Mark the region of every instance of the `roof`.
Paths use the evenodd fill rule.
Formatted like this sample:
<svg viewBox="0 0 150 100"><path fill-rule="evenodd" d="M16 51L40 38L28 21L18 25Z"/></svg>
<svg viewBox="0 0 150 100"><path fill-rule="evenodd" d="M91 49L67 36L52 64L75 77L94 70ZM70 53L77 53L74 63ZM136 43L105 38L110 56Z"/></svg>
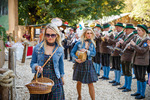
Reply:
<svg viewBox="0 0 150 100"><path fill-rule="evenodd" d="M102 24L111 22L115 20L123 17L131 14L132 13L122 13L124 14L117 15L107 16L103 16L103 18L98 20L102 23L100 24Z"/></svg>

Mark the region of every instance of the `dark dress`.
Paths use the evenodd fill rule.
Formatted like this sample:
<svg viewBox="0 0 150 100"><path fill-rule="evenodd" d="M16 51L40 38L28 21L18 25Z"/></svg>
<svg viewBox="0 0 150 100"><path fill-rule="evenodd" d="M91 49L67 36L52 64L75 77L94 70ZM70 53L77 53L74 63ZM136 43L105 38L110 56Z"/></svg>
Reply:
<svg viewBox="0 0 150 100"><path fill-rule="evenodd" d="M77 81L81 81L79 82L87 84L95 82L98 80L96 72L94 67L93 64L92 60L86 60L86 61L82 63L78 63L76 62L74 66L73 79L73 80Z"/></svg>
<svg viewBox="0 0 150 100"><path fill-rule="evenodd" d="M53 59L51 58L49 62L48 60L48 62L43 69L43 76L46 77L47 77L54 81L54 86L52 87L52 91L48 94L39 94L41 95L37 94L31 94L30 96L30 100L65 100L64 92L63 88L63 84L61 78L59 79L57 78L54 70ZM46 62L50 55L43 55L45 56L44 58L44 62Z"/></svg>

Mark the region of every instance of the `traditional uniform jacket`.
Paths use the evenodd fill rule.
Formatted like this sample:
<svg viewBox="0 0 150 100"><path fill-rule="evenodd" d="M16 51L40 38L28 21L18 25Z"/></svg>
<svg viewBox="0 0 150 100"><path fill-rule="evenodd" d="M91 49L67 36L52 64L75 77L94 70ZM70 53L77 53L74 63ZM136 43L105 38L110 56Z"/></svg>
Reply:
<svg viewBox="0 0 150 100"><path fill-rule="evenodd" d="M148 35L146 38L142 40L138 38L136 40L136 44L137 45L133 46L135 50L133 55L132 62L133 64L138 65L144 65L145 66L149 65L149 47L147 43L147 40L150 40L150 38L148 38Z"/></svg>
<svg viewBox="0 0 150 100"><path fill-rule="evenodd" d="M114 39L111 39L111 38L107 41L111 44L112 44L113 47L115 47L117 42L118 42L120 38L124 38L124 32L122 31L118 33L119 34L112 38ZM112 53L111 52L111 56L119 56L119 52L120 51L116 50Z"/></svg>
<svg viewBox="0 0 150 100"><path fill-rule="evenodd" d="M96 52L99 52L100 54L100 50L101 40L100 35L99 37L95 37L96 47ZM102 33L99 34L102 35Z"/></svg>
<svg viewBox="0 0 150 100"><path fill-rule="evenodd" d="M70 34L72 33L70 33L67 39L67 44L68 46L72 46L73 39L75 35L75 33Z"/></svg>
<svg viewBox="0 0 150 100"><path fill-rule="evenodd" d="M108 42L106 39L103 41L101 41L100 48L100 53L109 54L111 54L111 52L109 48L106 47L112 45L109 43ZM112 31L107 32L110 34L109 38L113 39L114 35L113 37ZM101 38L101 37L100 36L100 38Z"/></svg>
<svg viewBox="0 0 150 100"><path fill-rule="evenodd" d="M129 49L127 48L121 56L121 61L126 61L131 62L132 57L133 55L133 51L134 53L133 49ZM134 37L135 36L133 32L131 33L127 36L124 38L124 42L125 43L121 44L121 46L122 49L123 51L126 46Z"/></svg>

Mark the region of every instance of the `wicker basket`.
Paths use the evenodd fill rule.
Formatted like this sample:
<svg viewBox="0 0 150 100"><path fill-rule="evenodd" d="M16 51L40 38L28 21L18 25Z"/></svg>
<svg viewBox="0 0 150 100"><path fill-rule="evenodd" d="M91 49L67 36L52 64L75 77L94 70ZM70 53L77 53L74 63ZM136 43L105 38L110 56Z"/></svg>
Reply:
<svg viewBox="0 0 150 100"><path fill-rule="evenodd" d="M54 82L50 79L45 77L44 78L42 73L41 78L37 78L38 74L38 70L36 74L36 79L34 80L30 83L26 85L25 85L28 89L31 95L32 94L46 94L51 92L52 86L54 86Z"/></svg>

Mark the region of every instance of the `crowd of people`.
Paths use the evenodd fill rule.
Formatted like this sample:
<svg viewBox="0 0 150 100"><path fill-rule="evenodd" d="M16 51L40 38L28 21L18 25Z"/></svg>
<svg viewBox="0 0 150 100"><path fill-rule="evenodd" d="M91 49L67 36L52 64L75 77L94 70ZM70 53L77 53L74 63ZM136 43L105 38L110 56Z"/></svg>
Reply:
<svg viewBox="0 0 150 100"><path fill-rule="evenodd" d="M42 41L35 47L32 56L31 64L32 72L35 73L38 71L43 74L44 77L47 77L53 80L55 84L52 88L52 93L40 95L36 94L30 96L30 100L41 100L42 97L45 100L63 100L65 99L63 87L64 81L63 77L64 75L64 64L63 59L68 59L74 63L73 72L73 80L78 82L76 86L78 95L78 100L82 100L81 92L81 88L82 84L88 84L89 90L90 95L92 100L95 100L95 92L93 83L99 80L97 79L109 80L109 74L111 69L113 69L115 75L114 80L108 81L112 86L116 86L121 85L120 80L121 75L123 75L125 80L124 86L117 88L123 92L127 92L131 91L132 77L132 67L137 81L137 92L136 92L130 96L135 96L135 99L141 99L145 98L146 85L148 82L145 77L147 71L149 77L150 69L149 62L150 56L149 52L150 48L150 39L149 35L150 31L150 28L143 24L138 24L136 29L132 24L127 23L125 27L122 23L118 22L115 26L115 29L113 30L110 29L111 25L108 23L103 24L102 26L99 24L92 28L90 27L86 27L81 35L81 36L73 31L75 30L71 28L69 33L65 34L65 38L61 41L61 35L59 30L57 26L51 23L44 28ZM86 53L87 57L85 61L81 60L76 54L77 51L81 51ZM54 54L52 57L44 67L41 68L53 52ZM101 68L104 71L102 76L100 72ZM63 45L62 47L61 42Z"/></svg>

